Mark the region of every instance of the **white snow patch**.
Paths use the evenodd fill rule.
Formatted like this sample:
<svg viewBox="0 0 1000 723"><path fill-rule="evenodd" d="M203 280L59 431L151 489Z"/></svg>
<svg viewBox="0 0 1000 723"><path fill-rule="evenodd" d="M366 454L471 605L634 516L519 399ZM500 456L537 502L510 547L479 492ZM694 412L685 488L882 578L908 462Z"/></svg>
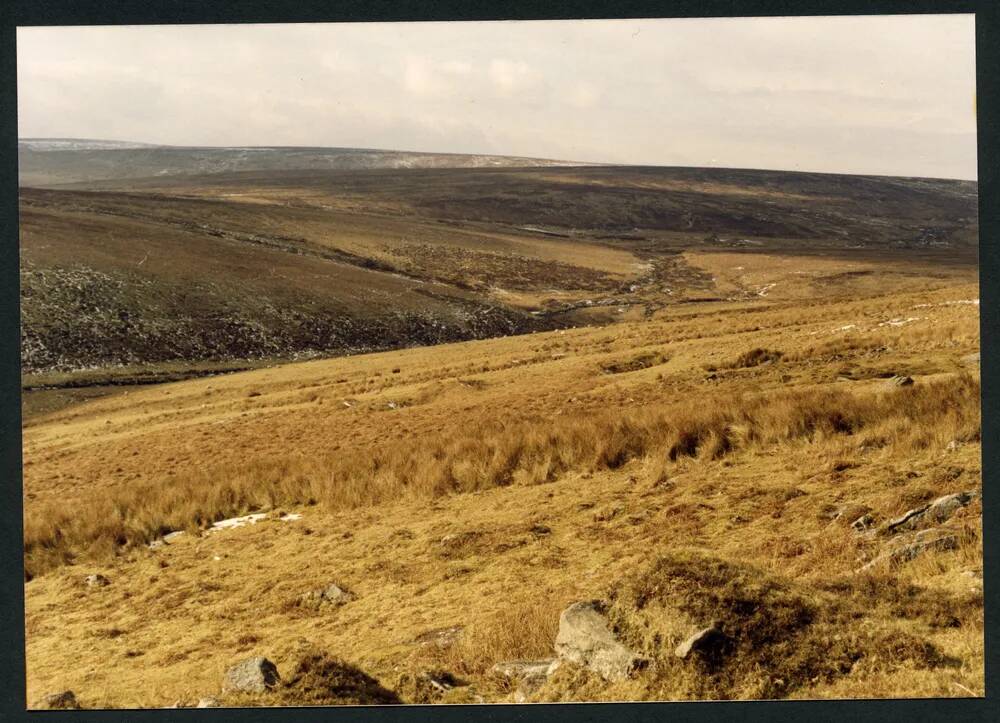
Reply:
<svg viewBox="0 0 1000 723"><path fill-rule="evenodd" d="M947 301L935 304L925 303L913 306L914 309L921 308L928 308L945 306L964 305L970 305L979 306L981 300L977 299L970 299Z"/></svg>
<svg viewBox="0 0 1000 723"><path fill-rule="evenodd" d="M268 517L268 513L253 513L248 515L217 521L206 531L206 535L227 529L232 529L254 524ZM301 519L303 515L296 513L287 513L278 518L280 521L287 522L295 521Z"/></svg>
<svg viewBox="0 0 1000 723"><path fill-rule="evenodd" d="M909 317L905 319L899 318L893 319L882 322L878 325L879 327L890 326L896 327L900 326L916 321L920 320L920 317Z"/></svg>
<svg viewBox="0 0 1000 723"><path fill-rule="evenodd" d="M255 524L259 521L267 517L267 513L254 513L244 516L226 519L215 522L206 532L210 534L216 532L226 529L232 529L244 526L250 524Z"/></svg>

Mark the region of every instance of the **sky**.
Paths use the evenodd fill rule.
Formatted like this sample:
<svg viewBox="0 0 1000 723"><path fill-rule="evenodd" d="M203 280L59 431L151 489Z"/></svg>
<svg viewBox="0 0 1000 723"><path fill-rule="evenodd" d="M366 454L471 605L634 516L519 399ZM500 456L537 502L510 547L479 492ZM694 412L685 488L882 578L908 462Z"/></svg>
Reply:
<svg viewBox="0 0 1000 723"><path fill-rule="evenodd" d="M110 139L179 145L302 145L510 155L625 164L737 167L976 179L976 151L974 15L911 15L899 16L329 24L62 27L17 29L19 136Z"/></svg>

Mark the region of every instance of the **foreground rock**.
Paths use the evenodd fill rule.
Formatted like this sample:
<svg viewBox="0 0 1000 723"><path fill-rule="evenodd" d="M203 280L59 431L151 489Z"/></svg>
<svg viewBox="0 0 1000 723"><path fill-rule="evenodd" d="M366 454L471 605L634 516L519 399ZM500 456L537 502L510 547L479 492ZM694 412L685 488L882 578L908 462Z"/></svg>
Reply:
<svg viewBox="0 0 1000 723"><path fill-rule="evenodd" d="M908 511L901 516L886 523L882 530L884 535L893 535L901 532L915 530L925 526L943 523L952 517L958 509L968 505L979 497L978 491L970 490L940 497L925 505Z"/></svg>
<svg viewBox="0 0 1000 723"><path fill-rule="evenodd" d="M49 694L44 696L33 704L31 708L45 710L75 710L81 708L75 697L75 694L68 690L57 693Z"/></svg>
<svg viewBox="0 0 1000 723"><path fill-rule="evenodd" d="M225 674L222 689L222 693L264 693L273 688L281 681L276 666L270 661L263 657L254 657L242 661L229 668Z"/></svg>
<svg viewBox="0 0 1000 723"><path fill-rule="evenodd" d="M646 664L646 660L619 642L614 635L604 614L603 606L598 601L586 601L573 604L562 612L555 647L558 656L562 659L589 669L610 681L624 680Z"/></svg>
<svg viewBox="0 0 1000 723"><path fill-rule="evenodd" d="M88 587L92 588L101 587L105 587L110 585L110 580L102 574L92 574L85 577L84 584Z"/></svg>

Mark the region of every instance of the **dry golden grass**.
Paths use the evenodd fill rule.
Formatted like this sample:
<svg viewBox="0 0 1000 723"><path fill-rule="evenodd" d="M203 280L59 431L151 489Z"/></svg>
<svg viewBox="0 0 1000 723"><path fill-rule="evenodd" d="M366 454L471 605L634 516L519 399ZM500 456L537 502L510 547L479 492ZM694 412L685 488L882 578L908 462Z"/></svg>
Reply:
<svg viewBox="0 0 1000 723"><path fill-rule="evenodd" d="M869 511L880 523L936 496L979 487L979 375L962 358L979 348L975 307L944 303L976 296L974 287L794 305L675 308L644 322L299 364L142 389L94 400L30 420L25 430L28 698L71 687L85 706L162 706L215 693L226 664L256 653L274 659L285 680L306 681L274 695L227 701L257 705L354 702L384 689L406 702L506 701L511 686L488 672L497 661L550 657L560 611L573 600L604 597L629 641L660 662L635 679L614 685L567 665L536 694L536 700L967 695L983 690L982 587L968 572L982 569L978 501L948 523L962 533L959 549L925 555L906 565L853 574L882 542L854 534L849 522ZM739 649L732 665L707 676L672 660L672 644L711 613L729 611ZM258 509L301 512L298 522L269 521L210 535L193 534L215 520ZM334 581L358 597L340 608L312 611L293 604L300 595ZM425 671L443 671L468 684L443 698L421 681ZM756 347L786 352L768 365L724 367ZM149 551L142 544L173 528L190 532L162 550ZM420 642L427 633L454 626L462 631L448 647ZM744 625L739 601L753 603L767 625ZM99 571L113 580L108 588L84 589L81 577ZM663 361L609 373L603 367L648 356ZM898 389L879 377L888 372L913 375L915 385ZM77 666L91 651L113 666ZM898 327L878 324L911 315L922 319ZM653 615L656 605L684 615Z"/></svg>
<svg viewBox="0 0 1000 723"><path fill-rule="evenodd" d="M722 395L661 409L651 406L635 412L606 412L549 421L530 421L515 425L488 422L466 437L438 434L376 450L360 450L323 460L254 461L234 469L211 468L197 477L178 480L170 486L142 485L92 500L85 508L66 509L53 502L25 515L26 570L29 577L80 556L87 560L102 560L124 547L145 544L173 530L197 531L214 521L255 509L323 503L333 510L373 506L404 496L424 499L511 485L547 483L566 472L617 469L635 459L676 461L680 456L716 460L736 450L796 443L815 443L840 436L864 433L878 437L902 453L921 449L940 439L979 440L979 381L967 374L918 386L858 394L821 390L778 392L764 396Z"/></svg>

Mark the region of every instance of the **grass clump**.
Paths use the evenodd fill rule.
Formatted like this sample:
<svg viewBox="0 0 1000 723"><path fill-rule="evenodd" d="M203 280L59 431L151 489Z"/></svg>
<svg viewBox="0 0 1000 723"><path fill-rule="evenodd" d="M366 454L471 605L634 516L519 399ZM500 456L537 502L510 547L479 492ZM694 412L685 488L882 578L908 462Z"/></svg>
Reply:
<svg viewBox="0 0 1000 723"><path fill-rule="evenodd" d="M292 672L276 691L276 705L302 706L309 705L381 705L402 703L396 693L384 687L375 679L354 666L326 653L310 652L299 659Z"/></svg>
<svg viewBox="0 0 1000 723"><path fill-rule="evenodd" d="M784 353L780 351L763 348L755 348L741 354L732 362L724 367L731 369L748 368L758 366L767 363L774 363L779 361L784 357Z"/></svg>

